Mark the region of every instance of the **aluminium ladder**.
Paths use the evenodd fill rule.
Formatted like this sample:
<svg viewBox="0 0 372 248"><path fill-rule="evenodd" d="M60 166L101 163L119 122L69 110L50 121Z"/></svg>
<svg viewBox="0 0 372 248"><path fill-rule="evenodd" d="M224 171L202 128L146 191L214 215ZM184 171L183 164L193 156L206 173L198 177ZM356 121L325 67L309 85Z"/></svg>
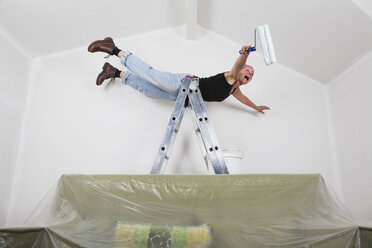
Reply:
<svg viewBox="0 0 372 248"><path fill-rule="evenodd" d="M195 77L186 76L182 81L181 89L176 100L175 106L168 125L150 174L164 174L166 164L169 159L171 153L172 147L180 127L184 114L185 109L189 103L194 113L193 117L194 121L195 132L199 145L201 149L208 169L208 160L210 161L213 167L215 174L229 174L218 141L211 123L208 118L207 113L199 88L199 79Z"/></svg>

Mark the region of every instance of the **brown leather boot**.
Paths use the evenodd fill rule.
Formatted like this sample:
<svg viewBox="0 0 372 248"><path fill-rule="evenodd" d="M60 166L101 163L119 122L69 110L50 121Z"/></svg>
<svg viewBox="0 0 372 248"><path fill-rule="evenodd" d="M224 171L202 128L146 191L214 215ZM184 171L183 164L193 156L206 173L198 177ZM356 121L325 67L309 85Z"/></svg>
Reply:
<svg viewBox="0 0 372 248"><path fill-rule="evenodd" d="M115 44L112 38L110 37L108 37L102 40L97 40L93 42L89 45L88 50L89 52L93 53L98 51L108 53L109 55L113 55L113 49L115 48Z"/></svg>
<svg viewBox="0 0 372 248"><path fill-rule="evenodd" d="M115 74L116 68L112 66L107 62L106 62L102 68L103 69L101 73L98 76L96 80L96 84L99 85L101 85L102 84L104 80L111 78L114 80L115 78Z"/></svg>

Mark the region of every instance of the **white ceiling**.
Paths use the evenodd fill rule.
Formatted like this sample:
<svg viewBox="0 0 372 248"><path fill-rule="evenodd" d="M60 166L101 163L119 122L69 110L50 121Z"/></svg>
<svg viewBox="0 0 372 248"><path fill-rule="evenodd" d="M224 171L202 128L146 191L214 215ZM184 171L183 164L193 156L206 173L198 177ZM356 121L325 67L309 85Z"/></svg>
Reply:
<svg viewBox="0 0 372 248"><path fill-rule="evenodd" d="M240 44L252 43L254 28L262 24L269 24L278 61L282 64L322 83L327 83L339 75L355 62L372 50L372 19L368 14L368 10L362 10L364 4L356 4L358 0L315 0L309 1L289 0L198 0L198 24L212 31L220 34ZM170 27L185 25L185 0L74 0L57 1L53 0L0 0L0 29L31 56L39 56L87 45L93 40L110 35L114 37L124 37Z"/></svg>
<svg viewBox="0 0 372 248"><path fill-rule="evenodd" d="M313 0L309 1L293 0L283 0L279 1L271 0L244 1L234 0L226 1L222 0L201 0L199 10L203 15L199 15L199 23L209 29L228 37L240 43L253 40L252 30L259 24L269 24L278 61L282 64L322 83L327 83L342 72L350 65L372 50L372 19L364 12L356 6L352 0Z"/></svg>
<svg viewBox="0 0 372 248"><path fill-rule="evenodd" d="M123 37L175 26L179 26L185 24L184 4L184 0L94 0L3 0L0 3L0 25L15 40L33 56L39 56L82 46L87 45L93 40L99 39L104 36Z"/></svg>

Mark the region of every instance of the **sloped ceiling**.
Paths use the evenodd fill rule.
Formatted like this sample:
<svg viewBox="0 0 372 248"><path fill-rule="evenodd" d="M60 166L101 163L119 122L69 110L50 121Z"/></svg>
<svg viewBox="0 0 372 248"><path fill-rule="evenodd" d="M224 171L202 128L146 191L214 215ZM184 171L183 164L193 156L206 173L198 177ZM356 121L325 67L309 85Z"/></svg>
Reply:
<svg viewBox="0 0 372 248"><path fill-rule="evenodd" d="M352 64L372 50L372 18L352 0L315 0L309 1L287 0L198 0L198 24L205 28L222 35L240 44L252 44L254 40L253 35L255 27L262 24L269 24L278 60L281 64L320 82L327 83L344 71ZM185 24L185 0L139 0L135 1L127 0L66 0L62 1L48 0L0 0L0 28L17 43L32 56L39 56L87 45L93 40L110 35L114 37L123 37Z"/></svg>
<svg viewBox="0 0 372 248"><path fill-rule="evenodd" d="M242 44L253 41L253 30L255 26L262 24L269 24L278 61L282 64L322 83L327 83L337 76L353 63L372 50L372 19L354 4L352 0L314 0L310 1L284 0L279 1L271 0L244 1L232 0L228 1L222 0L200 0L199 13L205 13L199 16L199 23L209 29L232 39Z"/></svg>

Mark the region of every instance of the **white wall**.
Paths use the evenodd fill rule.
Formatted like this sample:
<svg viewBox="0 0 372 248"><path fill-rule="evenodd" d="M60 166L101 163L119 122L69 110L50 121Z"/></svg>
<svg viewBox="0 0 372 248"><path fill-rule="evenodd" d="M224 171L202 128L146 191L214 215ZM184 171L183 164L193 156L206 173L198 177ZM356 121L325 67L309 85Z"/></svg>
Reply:
<svg viewBox="0 0 372 248"><path fill-rule="evenodd" d="M372 221L372 182L371 178L372 172L372 134L371 130L372 124L372 81L371 77L372 59L372 51L346 71L330 84L328 88L331 116L336 158L339 170L338 182L341 187L344 202L352 211L356 216L363 220L368 220Z"/></svg>
<svg viewBox="0 0 372 248"><path fill-rule="evenodd" d="M31 211L62 174L80 173L89 174L145 174L149 173L175 103L150 99L117 81L114 85L97 87L94 82L105 61L102 54L89 54L84 47L75 50L34 59L28 98L16 172L7 224L11 225L21 225ZM273 108L264 115L258 114L231 98L223 103L207 103L207 108L222 148L238 148L244 152L243 173L320 173L325 177L327 182L333 183L332 174L330 142L325 105L325 87L278 64L266 67L261 57L252 53L248 61L256 68L255 80L241 89L258 104L267 105ZM186 41L180 29L172 29L119 40L115 39L120 48L131 51L156 68L174 72L189 72L201 76L207 76L231 69L240 49L240 45L208 32L204 32L198 41ZM166 171L167 174L207 174L195 137L192 132L192 125L188 114L186 114ZM123 69L117 58L111 57L109 61Z"/></svg>
<svg viewBox="0 0 372 248"><path fill-rule="evenodd" d="M18 146L20 129L23 115L29 71L29 57L23 52L0 30L0 52L1 56L0 63L0 73L1 77L0 84L0 114L1 118L0 125L0 207L0 227L5 226L5 222L10 194L11 183L12 183L16 157Z"/></svg>

